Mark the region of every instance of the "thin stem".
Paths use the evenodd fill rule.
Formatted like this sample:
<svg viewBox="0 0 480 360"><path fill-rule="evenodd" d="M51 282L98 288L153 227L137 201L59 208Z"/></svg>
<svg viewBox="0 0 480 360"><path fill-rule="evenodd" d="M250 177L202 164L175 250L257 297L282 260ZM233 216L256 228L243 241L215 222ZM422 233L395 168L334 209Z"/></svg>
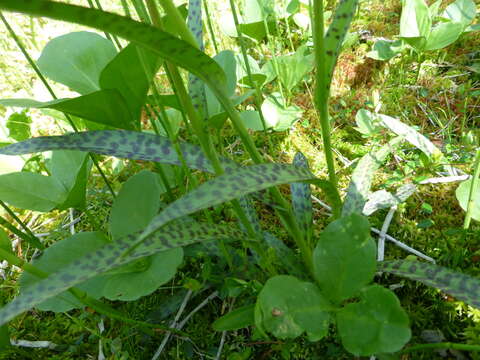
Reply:
<svg viewBox="0 0 480 360"><path fill-rule="evenodd" d="M475 203L475 198L479 190L478 191L480 180L479 181L480 173L480 148L478 148L476 154L474 166L474 172L469 191L468 203L467 204L467 209L463 228L467 229L469 228Z"/></svg>
<svg viewBox="0 0 480 360"><path fill-rule="evenodd" d="M213 27L210 16L207 0L203 0L203 4L207 19L207 24L210 34L212 41L213 46L216 54L220 53L219 52L219 49L217 44L216 37L214 32Z"/></svg>
<svg viewBox="0 0 480 360"><path fill-rule="evenodd" d="M41 250L45 249L45 247L40 241L30 230L28 234L27 234L21 231L14 226L8 221L4 218L0 216L0 225L4 226L7 229L15 235L22 239L34 247Z"/></svg>
<svg viewBox="0 0 480 360"><path fill-rule="evenodd" d="M30 240L25 240L36 248L40 249L44 249L45 247L44 246L28 227L2 200L0 200L0 206L3 207L6 212L21 226L30 237Z"/></svg>
<svg viewBox="0 0 480 360"><path fill-rule="evenodd" d="M328 112L329 85L328 83L325 65L326 61L325 52L324 25L323 0L314 0L313 17L311 21L313 25L313 35L315 59L315 63L317 64L316 75L315 103L320 117L323 145L327 164L329 180L336 189L338 185L335 171L334 160L330 135L330 124Z"/></svg>
<svg viewBox="0 0 480 360"><path fill-rule="evenodd" d="M15 32L1 12L0 13L0 19L3 23L21 51L26 59L42 82L53 99L57 100L58 98L46 79L43 75L38 67L26 50L26 49L21 41L17 36ZM89 153L91 159L109 190L114 198L116 197L115 193L110 183L103 172L98 163L98 162L93 154ZM74 123L72 119L68 114L64 113L65 117L74 131L74 132L78 132L78 129Z"/></svg>

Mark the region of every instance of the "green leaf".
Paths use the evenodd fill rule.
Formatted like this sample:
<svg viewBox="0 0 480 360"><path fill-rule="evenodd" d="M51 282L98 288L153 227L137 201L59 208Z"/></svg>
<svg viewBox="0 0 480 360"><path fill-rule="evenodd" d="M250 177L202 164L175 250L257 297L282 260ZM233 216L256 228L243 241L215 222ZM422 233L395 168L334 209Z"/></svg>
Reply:
<svg viewBox="0 0 480 360"><path fill-rule="evenodd" d="M8 235L3 228L0 228L0 249L2 249L8 252L13 254L12 243Z"/></svg>
<svg viewBox="0 0 480 360"><path fill-rule="evenodd" d="M6 122L6 126L9 131L9 137L17 141L21 141L30 138L31 134L30 131L31 119L25 112L19 113L14 113L9 116ZM1 105L1 99L0 102Z"/></svg>
<svg viewBox="0 0 480 360"><path fill-rule="evenodd" d="M406 42L418 51L422 51L425 45L427 37L429 36L432 24L432 21L428 7L424 0L405 0L402 11L400 22L400 37Z"/></svg>
<svg viewBox="0 0 480 360"><path fill-rule="evenodd" d="M451 44L457 40L463 31L463 26L459 23L454 23L449 22L445 23L440 23L435 26L432 30L427 40L425 47L425 51L441 49Z"/></svg>
<svg viewBox="0 0 480 360"><path fill-rule="evenodd" d="M64 202L56 207L60 209L74 208L83 209L86 204L86 188L88 176L92 164L88 157L87 153L83 152L66 150L60 151L53 151L49 167L52 176L60 182L67 191L68 195Z"/></svg>
<svg viewBox="0 0 480 360"><path fill-rule="evenodd" d="M386 159L394 147L399 142L398 138L391 141L380 149L374 152L369 152L360 159L353 172L344 202L342 214L344 216L354 213L362 214L365 205L369 196L372 182L376 172Z"/></svg>
<svg viewBox="0 0 480 360"><path fill-rule="evenodd" d="M186 42L175 37L152 26L137 22L129 18L110 13L78 6L43 0L1 0L0 7L5 10L21 12L35 16L44 16L54 19L76 23L95 28L109 33L114 34L141 45L155 52L164 59L191 72L220 91L224 90L225 80L225 74L215 61Z"/></svg>
<svg viewBox="0 0 480 360"><path fill-rule="evenodd" d="M196 242L223 239L227 240L236 239L245 239L245 233L229 225L204 224L191 222L186 226L182 223L175 223L167 225L160 231L149 237L127 257L119 256L133 246L140 234L133 234L109 243L82 257L74 260L71 264L65 266L56 272L32 285L26 291L0 310L0 326L19 314L68 289L103 273L131 262L167 250L191 244Z"/></svg>
<svg viewBox="0 0 480 360"><path fill-rule="evenodd" d="M250 326L254 324L254 312L255 304L251 304L236 309L223 316L216 320L213 324L213 329L217 331L229 331L241 329Z"/></svg>
<svg viewBox="0 0 480 360"><path fill-rule="evenodd" d="M372 50L365 55L373 59L383 61L387 61L391 59L402 52L405 48L402 40L390 41L392 40L379 40L374 43Z"/></svg>
<svg viewBox="0 0 480 360"><path fill-rule="evenodd" d="M470 191L472 183L472 179L464 181L460 184L456 190L456 197L460 205L464 211L467 211L470 194ZM477 182L477 186L475 190L474 188L472 199L473 203L472 214L472 218L480 222L480 182Z"/></svg>
<svg viewBox="0 0 480 360"><path fill-rule="evenodd" d="M7 349L11 346L10 339L10 335L8 327L8 325L6 324L0 327L0 352L1 352Z"/></svg>
<svg viewBox="0 0 480 360"><path fill-rule="evenodd" d="M464 28L471 24L475 18L476 14L476 6L474 1L470 0L457 0L450 4L440 16L449 20L454 23L460 23Z"/></svg>
<svg viewBox="0 0 480 360"><path fill-rule="evenodd" d="M344 40L350 26L350 24L355 13L358 4L358 0L347 0L339 2L331 23L325 35L325 50L326 54L325 61L325 68L327 79L327 85L331 84L334 69Z"/></svg>
<svg viewBox="0 0 480 360"><path fill-rule="evenodd" d="M390 353L398 351L408 342L411 336L408 316L402 308L399 301L393 292L378 285L372 285L362 290L360 302L348 304L337 313L337 324L342 343L345 349L356 356L366 356L381 353Z"/></svg>
<svg viewBox="0 0 480 360"><path fill-rule="evenodd" d="M339 200L334 194L335 192L330 183L326 181L317 179L312 175L308 169L300 168L284 164L271 163L269 164L261 164L243 167L230 171L223 175L217 177L199 186L168 206L158 215L151 222L144 231L139 240L140 242L149 235L167 223L171 221L205 208L211 207L233 199L239 198L250 193L265 189L280 184L303 181L308 181L321 187L334 203L333 207L337 208Z"/></svg>
<svg viewBox="0 0 480 360"><path fill-rule="evenodd" d="M360 289L373 280L376 268L376 246L374 241L370 236L370 226L366 218L356 214L340 218L331 223L322 231L313 255L314 274L324 295L336 304L357 294Z"/></svg>
<svg viewBox="0 0 480 360"><path fill-rule="evenodd" d="M318 288L315 284L308 282L303 282L292 276L284 275L279 275L269 279L264 286L258 296L256 305L255 318L256 325L277 337L281 339L295 338L306 332L310 341L317 341L324 337L327 333L330 319L329 311L331 307L327 300L323 297Z"/></svg>
<svg viewBox="0 0 480 360"><path fill-rule="evenodd" d="M60 36L53 39L45 46L40 57L37 62L41 72L46 76L53 80L61 83L81 94L86 94L100 90L99 83L99 77L102 70L116 54L115 48L112 42L95 33L83 31L81 32L75 32ZM3 7L3 2L0 6Z"/></svg>
<svg viewBox="0 0 480 360"><path fill-rule="evenodd" d="M296 220L306 239L311 239L313 228L313 212L311 196L311 189L309 184L301 183L292 183L291 186L292 202L293 210ZM304 155L300 152L297 152L293 161L293 165L309 169L308 162Z"/></svg>
<svg viewBox="0 0 480 360"><path fill-rule="evenodd" d="M122 96L115 90L101 90L75 98L67 99L61 99L45 102L40 102L28 99L1 99L0 104L6 106L34 108L46 108L53 109L88 120L98 123L124 129L133 129L132 119L127 106Z"/></svg>
<svg viewBox="0 0 480 360"><path fill-rule="evenodd" d="M302 114L301 108L295 105L287 106L286 101L281 95L280 93L273 93L266 98L261 107L263 113L265 118L267 128L272 128L276 131L283 131L288 130L292 126L294 122L301 118Z"/></svg>
<svg viewBox="0 0 480 360"><path fill-rule="evenodd" d="M55 178L41 175L37 173L23 172L17 172L0 175L0 198L13 206L20 208L43 212L47 212L64 202L67 196L66 188Z"/></svg>
<svg viewBox="0 0 480 360"><path fill-rule="evenodd" d="M160 202L161 188L159 182L158 175L148 170L143 170L129 178L123 185L112 205L109 222L110 231L113 241L139 231L145 228L153 217L157 214L160 208Z"/></svg>
<svg viewBox="0 0 480 360"><path fill-rule="evenodd" d="M380 190L370 194L362 212L365 216L369 216L379 209L389 208L395 205L399 205L401 203L406 201L417 189L415 185L411 184L405 184L398 189L395 195L392 194L384 190Z"/></svg>
<svg viewBox="0 0 480 360"><path fill-rule="evenodd" d="M49 136L33 138L25 141L0 148L0 154L9 155L18 155L51 150L76 150L85 151L122 158L151 161L182 166L174 147L168 138L146 133L115 130L98 131L82 132L60 136ZM209 172L214 172L212 167L200 148L194 145L179 142L187 167ZM232 161L221 157L222 164L226 170L232 169L238 166Z"/></svg>
<svg viewBox="0 0 480 360"><path fill-rule="evenodd" d="M426 285L437 288L476 308L480 308L480 280L476 278L436 265L428 263L413 261L406 261L398 260L396 261L386 261L379 263L378 270L394 274L413 280L419 281Z"/></svg>
<svg viewBox="0 0 480 360"><path fill-rule="evenodd" d="M129 44L104 68L100 75L99 81L101 89L115 89L120 93L129 110L131 122L130 128L136 128L140 115L141 109L145 102L150 83L157 72L160 64L158 55L150 50L141 48L134 44Z"/></svg>
<svg viewBox="0 0 480 360"><path fill-rule="evenodd" d="M276 75L278 76L278 80L290 91L304 78L306 74L311 72L314 66L314 55L309 53L308 49L304 44L298 48L294 54L290 55L276 57L277 68Z"/></svg>
<svg viewBox="0 0 480 360"><path fill-rule="evenodd" d="M99 249L109 243L108 239L101 232L86 232L79 233L55 243L44 251L41 257L34 260L32 264L38 269L48 273L54 273L62 269L85 256ZM81 308L85 305L67 291L62 293L47 300L37 304L38 309L44 311L65 312L75 308ZM104 283L95 279L90 279L77 286L79 289L85 291L93 298L98 299L102 296L102 290ZM28 293L31 286L44 281L28 272L22 272L20 279L20 296Z"/></svg>

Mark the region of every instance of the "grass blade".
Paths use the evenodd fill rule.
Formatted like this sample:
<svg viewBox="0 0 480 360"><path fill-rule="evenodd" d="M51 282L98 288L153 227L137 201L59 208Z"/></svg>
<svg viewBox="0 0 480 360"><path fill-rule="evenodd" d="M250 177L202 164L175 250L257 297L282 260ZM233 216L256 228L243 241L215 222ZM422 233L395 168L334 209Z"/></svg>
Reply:
<svg viewBox="0 0 480 360"><path fill-rule="evenodd" d="M480 279L469 276L437 265L422 262L397 260L395 261L387 261L379 263L378 268L381 271L390 273L421 282L426 285L437 288L476 308L480 308Z"/></svg>

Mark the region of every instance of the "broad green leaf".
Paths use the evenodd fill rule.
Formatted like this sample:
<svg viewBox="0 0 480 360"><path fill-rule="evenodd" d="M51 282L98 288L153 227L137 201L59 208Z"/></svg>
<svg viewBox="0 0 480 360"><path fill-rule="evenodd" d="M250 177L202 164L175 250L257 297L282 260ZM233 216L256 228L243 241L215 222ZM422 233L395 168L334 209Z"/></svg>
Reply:
<svg viewBox="0 0 480 360"><path fill-rule="evenodd" d="M240 113L240 116L245 126L246 127L251 130L256 131L262 131L265 129L262 122L259 112L254 110L245 110ZM265 124L268 130L269 127L268 124Z"/></svg>
<svg viewBox="0 0 480 360"><path fill-rule="evenodd" d="M317 341L327 335L330 318L329 310L331 310L331 306L328 302L322 295L316 285L312 283L299 280L293 276L283 275L279 275L269 279L266 283L258 296L257 301L255 315L255 323L268 332L281 339L288 339L295 338L306 332L310 341Z"/></svg>
<svg viewBox="0 0 480 360"><path fill-rule="evenodd" d="M239 83L251 87L255 87L255 84L250 84L249 80L248 75L246 64L242 55L236 53L235 58L237 64L236 71L236 77ZM263 74L256 60L249 55L247 55L247 59L252 77L252 79L258 86L262 86L266 79L266 75Z"/></svg>
<svg viewBox="0 0 480 360"><path fill-rule="evenodd" d="M254 312L255 304L247 305L236 309L230 312L216 320L212 325L214 330L219 331L229 331L241 329L249 326L254 325Z"/></svg>
<svg viewBox="0 0 480 360"><path fill-rule="evenodd" d="M379 285L372 285L362 290L360 297L360 302L348 304L337 313L337 324L342 343L345 349L356 356L367 356L380 353L391 353L399 351L410 339L411 335L408 316L402 308L398 299L393 292Z"/></svg>
<svg viewBox="0 0 480 360"><path fill-rule="evenodd" d="M33 138L25 141L0 148L0 154L9 155L18 155L51 150L76 150L85 151L122 158L151 161L176 165L182 165L180 161L174 147L168 138L146 133L115 130L82 132L60 136L50 136ZM180 143L180 147L187 166L191 168L209 172L213 172L211 165L199 147L186 143ZM237 166L233 161L222 158L222 164L226 170L232 169Z"/></svg>
<svg viewBox="0 0 480 360"><path fill-rule="evenodd" d="M186 42L176 38L169 34L149 25L137 22L129 18L93 9L72 5L43 0L0 0L0 8L9 11L21 12L34 16L44 16L54 19L76 23L95 28L109 33L114 34L141 45L155 52L164 59L191 72L220 91L224 91L225 74L215 61Z"/></svg>
<svg viewBox="0 0 480 360"><path fill-rule="evenodd" d="M140 117L141 109L145 102L148 90L151 82L159 67L160 63L158 55L150 50L141 48L134 44L129 44L104 68L100 75L99 82L100 86L103 90L110 89L116 89L121 95L129 110L131 122L130 128L136 128Z"/></svg>
<svg viewBox="0 0 480 360"><path fill-rule="evenodd" d="M360 109L356 114L355 120L357 125L355 129L364 135L372 135L379 132L381 128L378 123L378 121L369 111L364 109Z"/></svg>
<svg viewBox="0 0 480 360"><path fill-rule="evenodd" d="M402 11L400 22L400 37L418 51L422 51L425 45L427 37L429 36L432 24L432 20L430 17L429 9L424 0L405 0Z"/></svg>
<svg viewBox="0 0 480 360"><path fill-rule="evenodd" d="M309 52L308 48L304 44L297 49L295 53L291 55L279 56L275 58L277 68L275 72L278 77L278 80L290 91L304 78L306 74L311 72L314 66L314 55ZM276 69L274 65L272 69Z"/></svg>
<svg viewBox="0 0 480 360"><path fill-rule="evenodd" d="M67 191L63 185L55 178L48 176L44 176L37 173L25 172L18 172L0 175L0 199L13 206L20 208L43 212L48 212L65 201L67 196Z"/></svg>
<svg viewBox="0 0 480 360"><path fill-rule="evenodd" d="M456 190L456 197L460 205L465 212L468 208L468 203L470 195L470 191L472 183L472 179L464 181L460 184ZM477 181L477 186L475 190L474 188L472 199L473 201L472 218L480 222L480 182Z"/></svg>
<svg viewBox="0 0 480 360"><path fill-rule="evenodd" d="M425 48L426 51L432 50L436 50L441 49L451 44L457 40L463 31L463 26L459 23L445 22L447 23L440 23L433 27L429 36L428 36Z"/></svg>
<svg viewBox="0 0 480 360"><path fill-rule="evenodd" d="M357 294L359 290L372 281L376 268L376 246L374 241L370 236L370 225L365 217L356 214L352 214L334 221L324 229L319 237L318 242L313 254L314 274L324 295L334 303L339 303Z"/></svg>
<svg viewBox="0 0 480 360"><path fill-rule="evenodd" d="M313 213L310 184L301 183L293 183L290 185L291 189L293 211L297 222L308 242L311 238L313 229ZM307 159L305 157L301 152L297 152L293 161L293 165L300 167L309 168Z"/></svg>
<svg viewBox="0 0 480 360"><path fill-rule="evenodd" d="M75 261L99 249L110 241L100 232L83 232L54 243L43 252L42 256L34 260L32 265L41 270L48 273L54 273L71 264ZM44 311L65 312L75 308L81 308L85 305L68 292L64 292L56 296L52 297L47 300L37 304L38 309ZM98 299L102 296L102 290L104 283L95 279L91 279L77 286L78 288L86 292L93 298ZM28 293L29 287L44 280L37 277L28 272L22 272L20 279L20 295Z"/></svg>
<svg viewBox="0 0 480 360"><path fill-rule="evenodd" d="M258 215L253 205L252 199L248 196L247 196L239 198L239 202L240 206L244 212L249 222L256 234L262 236L262 231L260 223L258 217ZM243 226L240 221L239 224L241 227Z"/></svg>
<svg viewBox="0 0 480 360"><path fill-rule="evenodd" d="M81 94L86 94L100 90L99 83L99 77L102 70L107 64L116 54L116 50L112 42L95 33L83 31L81 32L75 32L60 36L53 39L45 46L40 57L37 62L41 72L46 76L69 87L73 90ZM4 3L0 3L0 7L3 7Z"/></svg>
<svg viewBox="0 0 480 360"><path fill-rule="evenodd" d="M289 129L294 123L296 121L301 118L302 114L301 108L295 105L287 105L285 100L280 93L273 93L266 98L261 107L263 113L265 118L267 128L272 128L276 131L284 131Z"/></svg>
<svg viewBox="0 0 480 360"><path fill-rule="evenodd" d="M75 98L67 99L61 99L45 102L40 102L28 99L1 99L0 104L6 106L33 108L46 108L53 109L88 120L98 123L124 129L133 129L132 118L123 97L115 90L101 90Z"/></svg>
<svg viewBox="0 0 480 360"><path fill-rule="evenodd" d="M394 41L390 40L379 40L375 42L371 51L367 53L366 57L367 56L373 59L383 61L387 61L391 59L402 52L405 48L402 40L398 40Z"/></svg>
<svg viewBox="0 0 480 360"><path fill-rule="evenodd" d="M351 23L352 19L355 14L358 3L358 0L347 0L339 2L331 23L325 35L325 50L326 54L325 61L325 72L327 76L327 84L329 87L333 73L342 45Z"/></svg>
<svg viewBox="0 0 480 360"><path fill-rule="evenodd" d="M440 16L449 20L454 23L460 23L464 28L471 24L475 18L476 14L476 6L474 0L457 0L450 4Z"/></svg>
<svg viewBox="0 0 480 360"><path fill-rule="evenodd" d="M394 261L388 261L380 262L377 270L394 274L413 280L419 281L426 285L437 288L476 308L480 308L480 279L476 278L436 265L428 263L413 261L407 261L398 260Z"/></svg>
<svg viewBox="0 0 480 360"><path fill-rule="evenodd" d="M6 126L9 131L9 137L17 141L22 141L28 139L31 135L30 131L31 119L25 112L18 113L14 113L9 116L6 122Z"/></svg>
<svg viewBox="0 0 480 360"><path fill-rule="evenodd" d="M149 237L127 257L119 256L133 246L140 234L133 234L109 243L86 255L74 261L56 272L32 285L26 291L0 310L0 325L4 324L17 315L70 288L108 271L144 257L197 242L218 239L245 239L245 233L231 226L210 224L190 223L186 226L182 223L174 223L166 226L160 231Z"/></svg>
<svg viewBox="0 0 480 360"><path fill-rule="evenodd" d="M326 181L317 179L306 169L284 164L271 163L269 164L260 164L238 168L215 178L201 185L197 188L191 191L165 208L161 213L154 218L144 231L139 239L140 242L165 224L173 220L195 212L199 210L220 204L246 195L261 190L274 186L286 183L305 181L310 182L321 187L326 193L334 204L333 207L338 209L339 199L334 195L335 191L330 183Z"/></svg>
<svg viewBox="0 0 480 360"><path fill-rule="evenodd" d="M342 213L343 216L349 215L353 213L361 214L370 193L370 188L376 172L386 159L394 147L399 141L399 138L393 140L375 152L369 152L360 159L353 172L344 202Z"/></svg>
<svg viewBox="0 0 480 360"><path fill-rule="evenodd" d="M153 217L157 214L160 208L160 202L161 188L159 182L158 175L148 170L143 170L128 179L123 185L112 205L109 222L111 236L114 241L123 237L139 231L145 228Z"/></svg>
<svg viewBox="0 0 480 360"><path fill-rule="evenodd" d="M60 209L73 208L83 209L85 207L86 197L86 186L89 172L92 164L85 152L66 150L62 150L60 151L53 151L49 167L52 176L60 182L64 187L68 195L64 202L56 207Z"/></svg>

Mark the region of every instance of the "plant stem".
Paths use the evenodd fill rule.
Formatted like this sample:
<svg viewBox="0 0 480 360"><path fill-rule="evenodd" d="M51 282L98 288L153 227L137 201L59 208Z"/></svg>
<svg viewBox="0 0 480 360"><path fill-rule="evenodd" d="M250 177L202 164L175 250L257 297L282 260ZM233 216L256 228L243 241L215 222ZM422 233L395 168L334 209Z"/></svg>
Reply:
<svg viewBox="0 0 480 360"><path fill-rule="evenodd" d="M330 86L327 82L327 77L325 65L326 59L324 33L324 17L323 0L314 0L313 15L311 21L313 25L313 35L315 62L317 64L316 75L315 102L320 118L321 130L325 156L327 164L329 180L335 188L339 187L335 171L334 160L330 135L330 122L328 112L328 108L329 90Z"/></svg>
<svg viewBox="0 0 480 360"><path fill-rule="evenodd" d="M216 41L216 37L214 32L210 16L207 0L203 0L203 5L206 15L207 20L207 24L210 34L213 46L215 50L216 55L217 54L219 53L219 49Z"/></svg>
<svg viewBox="0 0 480 360"><path fill-rule="evenodd" d="M476 195L478 191L480 180L479 181L480 173L480 148L478 148L476 154L474 166L474 172L473 177L471 181L471 185L469 190L469 194L466 213L463 228L468 229L470 225L471 220L474 207L474 202Z"/></svg>
<svg viewBox="0 0 480 360"><path fill-rule="evenodd" d="M45 247L22 220L1 200L0 201L0 206L4 208L7 213L22 227L29 236L29 238L21 237L24 239L29 243L36 248L41 249L45 249Z"/></svg>
<svg viewBox="0 0 480 360"><path fill-rule="evenodd" d="M26 50L23 44L17 36L15 32L1 12L0 13L0 19L4 24L10 34L23 54L26 59L42 82L53 99L57 100L58 98L46 79L43 75L38 67ZM113 197L115 198L116 196L110 183L101 169L97 160L93 154L89 153L91 159ZM74 123L72 119L68 114L64 113L65 117L74 131L74 132L78 132L78 129Z"/></svg>
<svg viewBox="0 0 480 360"><path fill-rule="evenodd" d="M45 248L44 246L37 237L33 238L29 235L21 231L14 226L8 221L4 218L0 216L0 225L4 226L4 227L17 236L33 246L34 247L39 249L42 250Z"/></svg>

